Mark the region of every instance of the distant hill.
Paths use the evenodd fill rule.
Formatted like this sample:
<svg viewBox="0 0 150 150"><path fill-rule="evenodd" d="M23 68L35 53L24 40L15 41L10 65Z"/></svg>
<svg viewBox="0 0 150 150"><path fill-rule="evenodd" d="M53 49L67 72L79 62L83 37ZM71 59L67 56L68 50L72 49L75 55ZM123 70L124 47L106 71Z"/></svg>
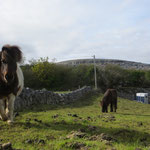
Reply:
<svg viewBox="0 0 150 150"><path fill-rule="evenodd" d="M95 59L96 64L99 66L105 67L105 66L109 64L118 65L123 68L128 69L134 69L141 70L139 69L146 70L144 69L149 70L150 68L150 64L148 64L137 62L123 60L109 59ZM59 62L59 64L70 65L75 66L81 64L91 64L95 63L93 61L95 60L91 59L74 59L76 60L71 60L63 61Z"/></svg>

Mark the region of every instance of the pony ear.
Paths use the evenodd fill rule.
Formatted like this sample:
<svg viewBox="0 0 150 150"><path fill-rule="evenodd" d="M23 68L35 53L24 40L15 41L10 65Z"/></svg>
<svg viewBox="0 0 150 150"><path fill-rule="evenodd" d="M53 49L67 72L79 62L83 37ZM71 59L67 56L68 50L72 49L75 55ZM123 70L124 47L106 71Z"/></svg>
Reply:
<svg viewBox="0 0 150 150"><path fill-rule="evenodd" d="M8 51L10 49L10 45L5 45L2 47L2 51Z"/></svg>
<svg viewBox="0 0 150 150"><path fill-rule="evenodd" d="M22 60L22 53L19 47L17 46L11 46L11 50L13 53L13 58L14 58L16 62L21 62Z"/></svg>

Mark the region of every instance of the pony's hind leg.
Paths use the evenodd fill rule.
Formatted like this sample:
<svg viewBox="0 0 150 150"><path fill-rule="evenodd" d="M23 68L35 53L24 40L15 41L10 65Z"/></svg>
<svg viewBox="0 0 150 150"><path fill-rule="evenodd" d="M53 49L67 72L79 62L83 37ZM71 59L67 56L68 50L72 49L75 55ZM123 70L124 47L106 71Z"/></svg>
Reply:
<svg viewBox="0 0 150 150"><path fill-rule="evenodd" d="M6 106L6 112L8 119L9 120L7 120L10 125L13 121L13 115L14 107L15 95L11 94L12 95L9 95Z"/></svg>
<svg viewBox="0 0 150 150"><path fill-rule="evenodd" d="M0 118L1 120L5 121L9 118L6 116L5 110L5 106L7 104L5 103L5 99L0 99Z"/></svg>

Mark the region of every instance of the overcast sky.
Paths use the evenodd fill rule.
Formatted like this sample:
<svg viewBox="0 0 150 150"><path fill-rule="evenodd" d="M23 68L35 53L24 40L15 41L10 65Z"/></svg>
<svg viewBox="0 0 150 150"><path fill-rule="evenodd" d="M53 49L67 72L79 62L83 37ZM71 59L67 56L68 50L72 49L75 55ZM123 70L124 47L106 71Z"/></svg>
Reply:
<svg viewBox="0 0 150 150"><path fill-rule="evenodd" d="M80 58L93 58L90 56L96 55L96 58L117 59L134 61L146 63L150 63L150 0L0 0L0 43L1 47L5 44L19 45L22 49L26 60L35 59L48 56L50 61L55 58L59 61Z"/></svg>

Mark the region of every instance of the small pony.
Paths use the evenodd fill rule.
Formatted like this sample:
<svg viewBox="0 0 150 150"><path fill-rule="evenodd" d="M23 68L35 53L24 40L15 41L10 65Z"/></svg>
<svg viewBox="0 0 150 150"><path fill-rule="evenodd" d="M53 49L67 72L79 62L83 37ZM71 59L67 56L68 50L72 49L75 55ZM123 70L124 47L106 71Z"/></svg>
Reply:
<svg viewBox="0 0 150 150"><path fill-rule="evenodd" d="M108 106L110 103L110 111L113 112L113 106L114 108L114 112L116 112L117 106L117 91L114 89L107 89L107 90L104 94L104 96L101 102L102 110L102 112L108 112Z"/></svg>
<svg viewBox="0 0 150 150"><path fill-rule="evenodd" d="M10 125L13 121L14 102L16 97L17 96L21 93L21 92L24 86L24 79L22 71L18 63L22 61L22 53L19 47L18 46L14 46L6 45L4 46L3 46L1 51L0 52L0 119L4 121L7 121Z"/></svg>

